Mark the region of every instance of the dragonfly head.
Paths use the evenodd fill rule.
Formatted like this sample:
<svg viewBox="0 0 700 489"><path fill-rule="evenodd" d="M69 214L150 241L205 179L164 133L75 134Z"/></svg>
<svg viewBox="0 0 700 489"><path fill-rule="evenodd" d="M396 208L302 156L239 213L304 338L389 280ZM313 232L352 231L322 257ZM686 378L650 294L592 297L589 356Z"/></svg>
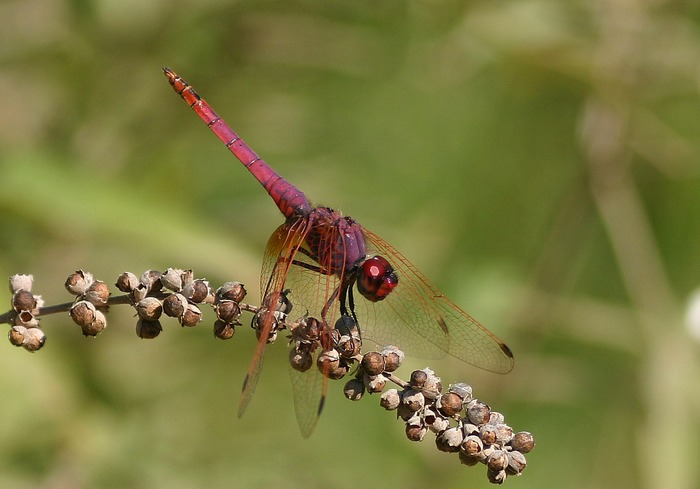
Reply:
<svg viewBox="0 0 700 489"><path fill-rule="evenodd" d="M368 259L361 265L357 280L358 291L369 301L374 302L383 300L398 284L398 279L392 267L386 259L380 256L375 256Z"/></svg>

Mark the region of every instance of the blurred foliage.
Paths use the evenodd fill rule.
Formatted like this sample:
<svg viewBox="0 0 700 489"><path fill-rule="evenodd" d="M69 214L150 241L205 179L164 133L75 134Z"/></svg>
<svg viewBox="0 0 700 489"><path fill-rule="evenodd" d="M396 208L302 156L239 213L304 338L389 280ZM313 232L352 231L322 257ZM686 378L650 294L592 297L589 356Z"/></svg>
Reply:
<svg viewBox="0 0 700 489"><path fill-rule="evenodd" d="M188 80L261 155L315 201L340 208L397 246L457 302L507 341L516 354L516 370L507 376L495 376L449 362L431 364L447 382L466 381L517 428L534 432L538 445L522 478L506 482L514 487L699 487L699 348L683 325L685 304L699 283L700 115L700 6L691 1L578 0L317 2L307 1L90 1L6 0L0 4L0 82L4 94L0 122L0 243L3 274L34 273L37 291L51 304L68 300L61 283L69 273L80 267L111 283L121 271L186 266L215 283L240 279L254 295L266 236L282 221L268 197L172 91L159 68L167 64ZM32 356L7 344L1 358L0 486L18 488L289 487L486 487L485 469L460 467L455 458L403 439L403 427L372 398L349 404L334 383L325 415L311 440L302 440L295 425L282 341L270 349L256 397L242 421L235 417L238 393L255 340L248 330L226 343L212 339L208 326L182 332L172 323L156 341L137 340L130 311L114 310L107 331L95 340L84 339L66 316L43 319L49 338L45 349Z"/></svg>

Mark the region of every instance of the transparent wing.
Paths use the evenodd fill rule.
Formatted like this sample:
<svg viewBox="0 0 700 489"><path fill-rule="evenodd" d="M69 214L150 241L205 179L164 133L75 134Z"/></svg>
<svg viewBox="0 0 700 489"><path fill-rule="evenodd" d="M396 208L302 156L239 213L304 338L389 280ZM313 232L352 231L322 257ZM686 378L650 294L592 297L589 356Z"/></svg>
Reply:
<svg viewBox="0 0 700 489"><path fill-rule="evenodd" d="M513 367L513 356L509 348L497 337L442 294L432 282L420 272L399 252L377 235L364 230L369 250L385 257L394 268L399 280L397 288L381 302L374 303L364 300L358 300L357 314L363 337L381 345L393 344L403 349L406 353L425 358L434 358L442 356L446 353L460 360L480 368L497 373L508 373Z"/></svg>
<svg viewBox="0 0 700 489"><path fill-rule="evenodd" d="M264 255L261 276L261 284L262 298L268 297L269 304L276 303L284 290L286 278L292 266L292 262L305 238L308 231L308 222L304 219L284 223L273 233L268 241ZM244 413L251 400L261 373L267 341L273 325L272 316L268 315L261 329L258 343L250 364L243 386L238 412L239 418Z"/></svg>

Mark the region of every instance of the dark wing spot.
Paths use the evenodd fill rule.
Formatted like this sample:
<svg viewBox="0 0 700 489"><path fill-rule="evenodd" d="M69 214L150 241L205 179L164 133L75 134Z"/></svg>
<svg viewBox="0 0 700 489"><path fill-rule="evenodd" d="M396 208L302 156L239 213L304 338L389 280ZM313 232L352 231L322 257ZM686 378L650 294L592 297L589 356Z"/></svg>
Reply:
<svg viewBox="0 0 700 489"><path fill-rule="evenodd" d="M445 335L449 335L449 331L447 325L445 321L442 317L438 317L438 323L441 329Z"/></svg>

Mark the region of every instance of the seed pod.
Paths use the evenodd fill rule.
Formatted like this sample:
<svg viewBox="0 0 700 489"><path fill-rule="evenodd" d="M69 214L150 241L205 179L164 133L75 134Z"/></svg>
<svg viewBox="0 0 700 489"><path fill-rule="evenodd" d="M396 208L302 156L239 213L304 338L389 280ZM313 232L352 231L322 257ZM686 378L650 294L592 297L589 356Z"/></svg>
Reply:
<svg viewBox="0 0 700 489"><path fill-rule="evenodd" d="M193 327L197 325L202 319L202 312L196 305L192 304L188 304L184 311L182 315L178 317L180 324L184 327Z"/></svg>
<svg viewBox="0 0 700 489"><path fill-rule="evenodd" d="M161 272L154 270L148 270L143 273L140 278L140 283L146 287L148 294L153 294L159 292L162 288L162 283L160 280Z"/></svg>
<svg viewBox="0 0 700 489"><path fill-rule="evenodd" d="M15 294L14 293L20 290L25 290L29 292L31 291L33 284L33 275L19 274L14 274L9 279L9 284L11 293Z"/></svg>
<svg viewBox="0 0 700 489"><path fill-rule="evenodd" d="M423 408L425 404L425 398L422 392L414 389L409 389L404 392L402 398L402 402L410 411L416 412Z"/></svg>
<svg viewBox="0 0 700 489"><path fill-rule="evenodd" d="M423 387L428 377L426 372L422 370L416 370L411 373L409 382L411 386L415 389L419 389Z"/></svg>
<svg viewBox="0 0 700 489"><path fill-rule="evenodd" d="M463 403L469 403L472 399L472 387L465 383L457 383L449 385L448 391L457 395L461 398Z"/></svg>
<svg viewBox="0 0 700 489"><path fill-rule="evenodd" d="M327 377L336 369L337 369L340 363L340 358L338 352L333 349L325 350L320 353L317 362L317 366L323 375Z"/></svg>
<svg viewBox="0 0 700 489"><path fill-rule="evenodd" d="M490 411L489 423L495 425L500 424L504 424L505 422L505 418L503 414L499 412L494 411Z"/></svg>
<svg viewBox="0 0 700 489"><path fill-rule="evenodd" d="M101 306L107 304L110 294L109 288L106 283L102 281L96 280L90 286L84 295L84 299L89 301L97 306Z"/></svg>
<svg viewBox="0 0 700 489"><path fill-rule="evenodd" d="M493 484L502 484L506 480L507 476L505 470L496 471L489 469L487 472L487 477L489 481Z"/></svg>
<svg viewBox="0 0 700 489"><path fill-rule="evenodd" d="M450 427L450 423L448 419L440 416L436 416L432 421L430 425L430 430L436 433L439 433L449 428Z"/></svg>
<svg viewBox="0 0 700 489"><path fill-rule="evenodd" d="M344 377L348 373L349 369L349 365L342 359L341 359L337 368L332 371L328 373L328 378L332 380L338 380Z"/></svg>
<svg viewBox="0 0 700 489"><path fill-rule="evenodd" d="M162 304L163 308L163 311L167 316L179 318L183 315L187 307L188 303L187 299L181 294L177 293L174 293L169 295L164 299Z"/></svg>
<svg viewBox="0 0 700 489"><path fill-rule="evenodd" d="M182 278L183 270L179 269L167 268L163 273L160 278L161 283L163 287L174 292L181 292L183 285L183 280Z"/></svg>
<svg viewBox="0 0 700 489"><path fill-rule="evenodd" d="M217 319L214 324L214 335L218 338L224 340L230 339L234 336L235 330L234 325L221 320L222 319Z"/></svg>
<svg viewBox="0 0 700 489"><path fill-rule="evenodd" d="M388 346L383 349L381 353L384 358L385 364L384 368L386 372L394 372L399 368L405 357L404 353L396 347L392 346Z"/></svg>
<svg viewBox="0 0 700 489"><path fill-rule="evenodd" d="M445 430L436 437L436 447L441 451L450 453L459 451L463 439L463 435L461 429L454 427Z"/></svg>
<svg viewBox="0 0 700 489"><path fill-rule="evenodd" d="M500 423L495 425L497 438L496 443L502 446L510 442L513 438L513 431L511 427L504 423ZM488 423L492 423L491 419ZM492 415L493 418L493 412Z"/></svg>
<svg viewBox="0 0 700 489"><path fill-rule="evenodd" d="M484 444L491 445L497 442L497 431L495 425L486 424L480 427L480 438L483 440Z"/></svg>
<svg viewBox="0 0 700 489"><path fill-rule="evenodd" d="M30 292L26 290L22 289L14 293L12 299L13 308L16 312L27 311L33 311L37 305L37 301L34 295Z"/></svg>
<svg viewBox="0 0 700 489"><path fill-rule="evenodd" d="M14 321L14 325L23 326L27 328L35 328L39 326L39 319L34 316L30 311L21 311L15 314Z"/></svg>
<svg viewBox="0 0 700 489"><path fill-rule="evenodd" d="M38 328L28 328L24 334L24 340L22 344L23 348L30 352L34 352L39 350L44 346L46 337L44 332Z"/></svg>
<svg viewBox="0 0 700 489"><path fill-rule="evenodd" d="M292 348L290 351L290 359L289 357L290 364L294 369L300 372L304 372L308 371L311 367L313 363L313 358L311 354L308 349L302 348Z"/></svg>
<svg viewBox="0 0 700 489"><path fill-rule="evenodd" d="M436 403L438 408L443 415L450 417L455 415L459 413L462 409L462 399L456 394L452 392L448 392L438 397Z"/></svg>
<svg viewBox="0 0 700 489"><path fill-rule="evenodd" d="M380 406L387 410L394 410L398 408L401 402L401 395L397 389L390 389L384 392L383 392L380 398Z"/></svg>
<svg viewBox="0 0 700 489"><path fill-rule="evenodd" d="M508 463L508 458L506 452L502 450L494 450L487 458L487 465L490 470L499 471L503 470L507 467Z"/></svg>
<svg viewBox="0 0 700 489"><path fill-rule="evenodd" d="M184 286L182 293L187 299L195 303L203 303L210 294L211 292L209 285L207 280L202 279L197 279Z"/></svg>
<svg viewBox="0 0 700 489"><path fill-rule="evenodd" d="M8 338L11 344L17 347L22 346L24 342L26 333L27 332L27 328L23 326L16 325L9 329Z"/></svg>
<svg viewBox="0 0 700 489"><path fill-rule="evenodd" d="M480 426L489 422L491 409L488 405L484 403L477 400L472 400L467 406L467 417L470 422L475 425Z"/></svg>
<svg viewBox="0 0 700 489"><path fill-rule="evenodd" d="M467 455L471 457L476 457L483 449L483 442L479 436L474 435L466 436L460 446L460 450Z"/></svg>
<svg viewBox="0 0 700 489"><path fill-rule="evenodd" d="M137 303L136 307L137 313L140 318L145 320L154 321L160 318L163 311L163 306L160 300L154 297L146 297Z"/></svg>
<svg viewBox="0 0 700 489"><path fill-rule="evenodd" d="M88 324L81 326L84 336L95 336L104 330L107 324L106 317L103 312L98 309L94 310L94 318L92 322Z"/></svg>
<svg viewBox="0 0 700 489"><path fill-rule="evenodd" d="M363 357L361 363L361 367L367 374L371 376L375 376L380 374L384 371L385 365L384 358L381 353L377 352L367 352Z"/></svg>
<svg viewBox="0 0 700 489"><path fill-rule="evenodd" d="M339 339L337 344L335 348L340 354L344 358L352 358L360 353L361 346L360 342L351 336L347 335L342 335Z"/></svg>
<svg viewBox="0 0 700 489"><path fill-rule="evenodd" d="M427 376L426 380L421 389L424 395L428 399L436 399L440 393L442 389L441 379L435 375L433 371L427 368L424 370Z"/></svg>
<svg viewBox="0 0 700 489"><path fill-rule="evenodd" d="M235 301L229 300L222 300L216 304L215 309L218 318L223 321L229 323L237 323L241 315L241 310L239 305Z"/></svg>
<svg viewBox="0 0 700 489"><path fill-rule="evenodd" d="M129 272L122 272L117 279L115 285L120 292L128 293L132 292L139 284L139 280L133 273Z"/></svg>
<svg viewBox="0 0 700 489"><path fill-rule="evenodd" d="M508 460L508 465L506 469L507 474L512 475L518 475L522 473L526 467L527 464L526 459L522 452L518 451L511 451L507 452Z"/></svg>
<svg viewBox="0 0 700 489"><path fill-rule="evenodd" d="M362 398L365 392L364 383L360 380L356 378L353 378L346 383L344 387L344 394L347 399L354 401L356 401Z"/></svg>
<svg viewBox="0 0 700 489"><path fill-rule="evenodd" d="M162 332L162 327L160 321L156 320L150 320L141 318L137 321L136 328L136 333L139 338L146 339L152 339L158 336Z"/></svg>
<svg viewBox="0 0 700 489"><path fill-rule="evenodd" d="M534 437L530 432L522 431L515 434L509 444L513 449L522 453L527 453L531 451L535 445Z"/></svg>
<svg viewBox="0 0 700 489"><path fill-rule="evenodd" d="M380 374L375 376L365 374L363 377L363 381L365 385L368 392L373 393L377 393L382 392L386 384L387 380L384 376Z"/></svg>
<svg viewBox="0 0 700 489"><path fill-rule="evenodd" d="M82 327L90 324L94 321L96 313L96 309L95 305L87 301L83 300L77 302L71 306L69 313L74 322L78 325Z"/></svg>
<svg viewBox="0 0 700 489"><path fill-rule="evenodd" d="M217 289L216 294L216 298L219 300L231 300L235 302L239 303L243 300L246 295L246 291L244 285L238 282L227 282Z"/></svg>
<svg viewBox="0 0 700 489"><path fill-rule="evenodd" d="M78 296L85 294L93 282L93 277L91 273L78 270L72 274L69 275L64 284L65 287L69 293Z"/></svg>
<svg viewBox="0 0 700 489"><path fill-rule="evenodd" d="M406 423L405 433L407 437L410 441L421 442L428 430L427 427L420 424L410 424Z"/></svg>

